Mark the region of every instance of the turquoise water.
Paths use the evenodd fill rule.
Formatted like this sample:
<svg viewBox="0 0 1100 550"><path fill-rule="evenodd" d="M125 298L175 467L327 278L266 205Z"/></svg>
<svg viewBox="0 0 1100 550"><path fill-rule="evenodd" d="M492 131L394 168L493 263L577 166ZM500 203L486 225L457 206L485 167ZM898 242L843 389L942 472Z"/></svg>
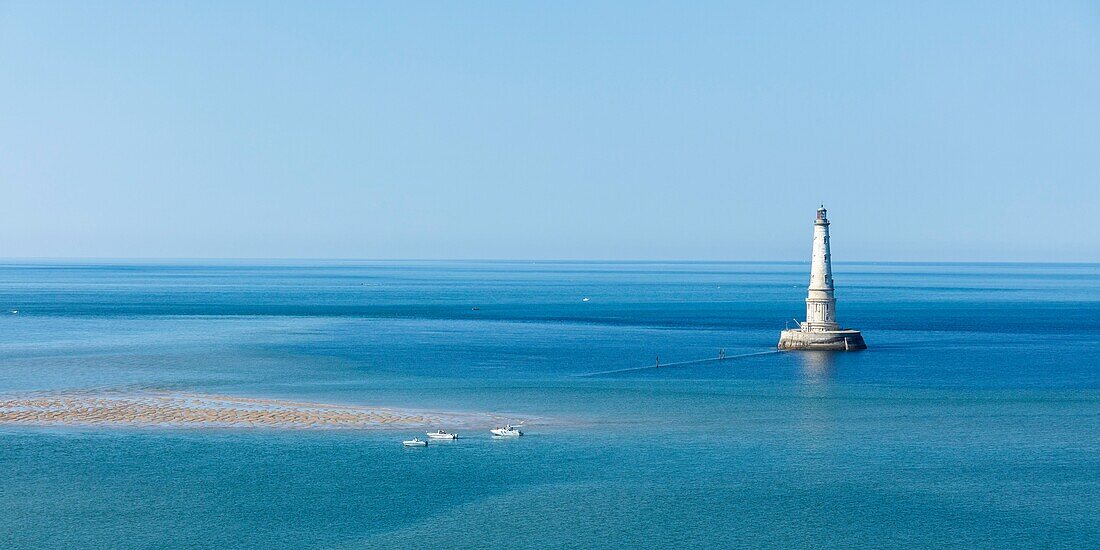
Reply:
<svg viewBox="0 0 1100 550"><path fill-rule="evenodd" d="M0 264L0 307L20 313L0 315L0 394L69 389L162 389L347 403L538 416L523 439L497 442L480 434L423 449L403 449L398 441L412 432L274 431L0 427L0 538L6 547L492 547L845 546L1088 547L1100 542L1100 271L1097 265L836 264L840 321L863 330L871 349L854 354L778 353L597 376L587 374L664 363L772 350L785 319L802 316L807 265L757 263L337 262L244 264L181 262L156 265L134 263Z"/></svg>

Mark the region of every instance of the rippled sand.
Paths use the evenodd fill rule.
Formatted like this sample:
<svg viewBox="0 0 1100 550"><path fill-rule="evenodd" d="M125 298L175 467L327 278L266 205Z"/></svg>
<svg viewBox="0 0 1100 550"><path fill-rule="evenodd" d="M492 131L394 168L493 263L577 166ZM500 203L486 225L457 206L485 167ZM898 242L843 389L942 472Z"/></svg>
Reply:
<svg viewBox="0 0 1100 550"><path fill-rule="evenodd" d="M431 412L377 407L348 406L218 395L170 392L88 392L39 393L0 397L0 425L67 425L76 426L95 425L110 426L226 428L341 429L408 428L413 427L484 427L510 420L488 414Z"/></svg>

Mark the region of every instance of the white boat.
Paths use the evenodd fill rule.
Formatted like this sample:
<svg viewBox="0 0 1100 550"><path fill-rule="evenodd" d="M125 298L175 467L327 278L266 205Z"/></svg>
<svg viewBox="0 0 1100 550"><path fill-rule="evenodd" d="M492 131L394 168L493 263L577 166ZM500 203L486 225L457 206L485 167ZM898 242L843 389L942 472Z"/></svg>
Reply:
<svg viewBox="0 0 1100 550"><path fill-rule="evenodd" d="M440 439L453 440L457 439L457 433L450 433L440 429L435 432L426 432L426 435L431 439Z"/></svg>
<svg viewBox="0 0 1100 550"><path fill-rule="evenodd" d="M591 298L585 297L582 300L582 302L589 302Z"/></svg>
<svg viewBox="0 0 1100 550"><path fill-rule="evenodd" d="M522 436L523 432L519 430L518 426L513 426L509 424L504 427L499 427L491 429L490 431L494 436L507 437L515 437Z"/></svg>
<svg viewBox="0 0 1100 550"><path fill-rule="evenodd" d="M428 443L426 441L415 438L411 440L406 440L402 442L405 447L426 447Z"/></svg>

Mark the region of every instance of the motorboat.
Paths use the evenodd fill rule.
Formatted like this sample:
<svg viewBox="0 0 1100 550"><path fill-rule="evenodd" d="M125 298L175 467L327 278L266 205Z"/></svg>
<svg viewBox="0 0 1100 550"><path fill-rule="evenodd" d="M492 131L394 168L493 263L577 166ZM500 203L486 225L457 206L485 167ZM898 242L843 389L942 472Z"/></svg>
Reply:
<svg viewBox="0 0 1100 550"><path fill-rule="evenodd" d="M499 427L491 429L490 431L494 436L507 437L515 437L522 436L523 432L517 427L509 424L504 427Z"/></svg>
<svg viewBox="0 0 1100 550"><path fill-rule="evenodd" d="M426 432L426 435L431 439L449 440L453 440L457 439L457 433L450 433L441 429L434 432Z"/></svg>
<svg viewBox="0 0 1100 550"><path fill-rule="evenodd" d="M406 440L402 442L405 447L426 447L428 443L424 440L420 440L419 438L414 438L411 440Z"/></svg>

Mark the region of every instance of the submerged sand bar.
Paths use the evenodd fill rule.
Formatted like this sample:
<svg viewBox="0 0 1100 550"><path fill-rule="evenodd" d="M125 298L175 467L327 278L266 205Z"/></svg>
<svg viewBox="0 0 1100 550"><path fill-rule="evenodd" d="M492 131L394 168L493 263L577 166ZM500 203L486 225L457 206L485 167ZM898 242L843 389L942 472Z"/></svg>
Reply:
<svg viewBox="0 0 1100 550"><path fill-rule="evenodd" d="M211 428L349 429L407 428L416 427L485 427L517 419L482 413L446 413L388 408L322 404L275 399L264 399L208 394L153 391L134 392L116 391L73 391L69 392L40 392L31 394L0 396L0 425L180 427Z"/></svg>

